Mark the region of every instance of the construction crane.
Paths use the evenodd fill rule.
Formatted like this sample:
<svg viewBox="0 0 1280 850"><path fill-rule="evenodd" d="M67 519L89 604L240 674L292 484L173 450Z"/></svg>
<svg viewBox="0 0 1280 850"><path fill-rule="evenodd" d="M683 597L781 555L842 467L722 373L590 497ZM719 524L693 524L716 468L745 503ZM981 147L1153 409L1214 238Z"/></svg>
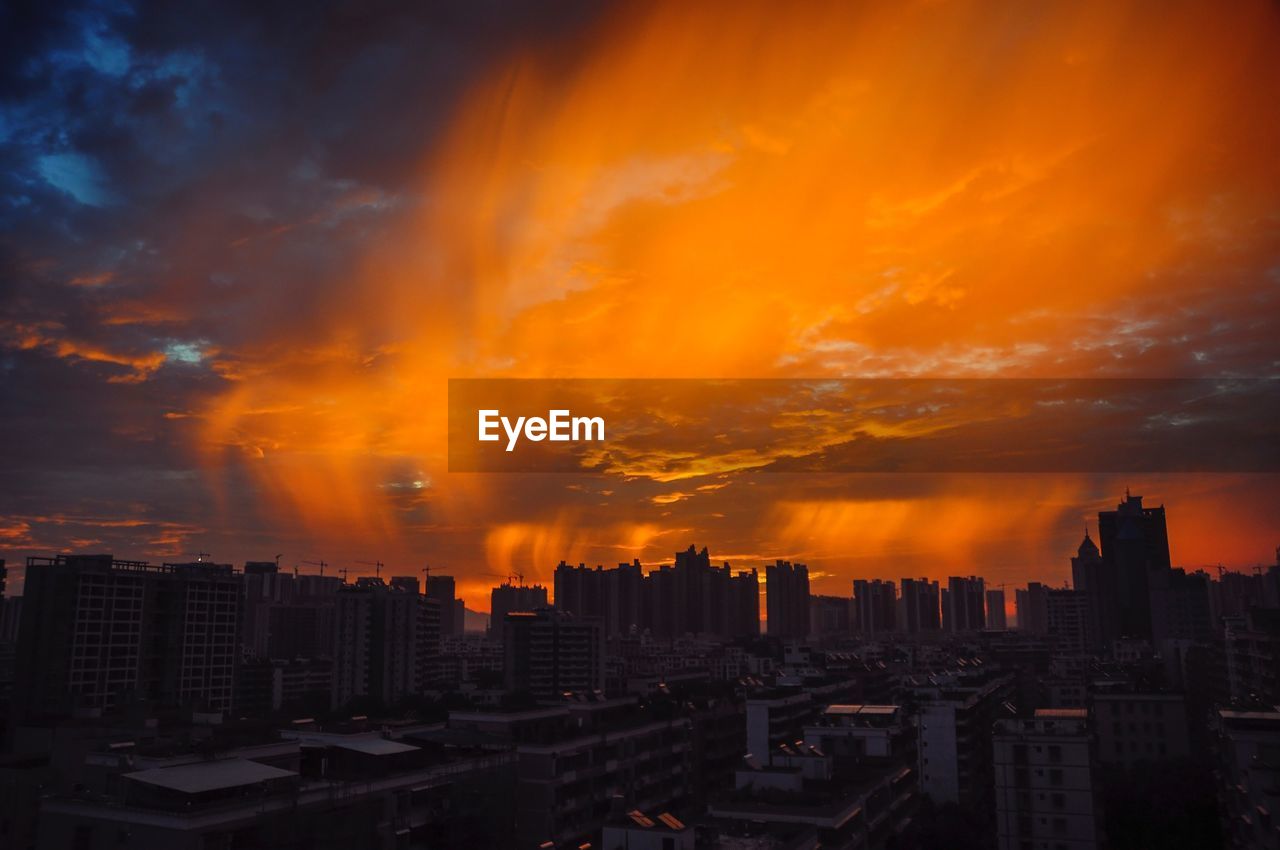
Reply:
<svg viewBox="0 0 1280 850"><path fill-rule="evenodd" d="M328 566L327 562L320 560L318 561L301 561L302 564L314 566L318 566L319 570L319 575L323 578L325 566Z"/></svg>
<svg viewBox="0 0 1280 850"><path fill-rule="evenodd" d="M358 564L370 566L375 566L375 576L380 578L380 572L384 565L382 561L367 562L369 561L354 561Z"/></svg>
<svg viewBox="0 0 1280 850"><path fill-rule="evenodd" d="M505 575L492 573L483 573L483 575L505 579L509 585L514 585L523 586L524 579L524 575L522 574L512 572Z"/></svg>

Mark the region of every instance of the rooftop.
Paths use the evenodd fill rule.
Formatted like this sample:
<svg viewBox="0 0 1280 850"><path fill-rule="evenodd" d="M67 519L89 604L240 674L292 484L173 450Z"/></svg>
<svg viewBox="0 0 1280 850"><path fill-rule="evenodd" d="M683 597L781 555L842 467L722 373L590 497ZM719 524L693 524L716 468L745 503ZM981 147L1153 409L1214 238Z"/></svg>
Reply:
<svg viewBox="0 0 1280 850"><path fill-rule="evenodd" d="M419 747L384 738L376 734L341 734L337 733L285 732L286 736L293 738L305 746L328 746L375 756L386 756L419 750Z"/></svg>
<svg viewBox="0 0 1280 850"><path fill-rule="evenodd" d="M125 774L126 779L190 794L255 784L266 781L299 776L293 772L242 759L225 759L216 761L162 768L156 768Z"/></svg>

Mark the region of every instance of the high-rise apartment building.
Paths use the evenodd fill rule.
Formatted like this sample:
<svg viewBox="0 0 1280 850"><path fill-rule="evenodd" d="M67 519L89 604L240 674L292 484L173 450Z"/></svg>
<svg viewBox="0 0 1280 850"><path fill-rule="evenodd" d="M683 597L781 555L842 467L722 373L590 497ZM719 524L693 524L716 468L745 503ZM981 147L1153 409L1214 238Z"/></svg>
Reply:
<svg viewBox="0 0 1280 850"><path fill-rule="evenodd" d="M857 579L853 581L853 602L854 618L853 627L856 632L866 635L889 633L896 630L897 599L894 581Z"/></svg>
<svg viewBox="0 0 1280 850"><path fill-rule="evenodd" d="M501 637L503 633L503 624L508 613L530 611L549 606L547 589L540 585L526 585L507 582L492 589L491 596L489 632L493 637Z"/></svg>
<svg viewBox="0 0 1280 850"><path fill-rule="evenodd" d="M940 589L937 581L932 582L925 578L903 578L900 583L901 597L899 601L900 615L898 619L900 629L909 634L940 631L941 627Z"/></svg>
<svg viewBox="0 0 1280 850"><path fill-rule="evenodd" d="M1015 590L1015 605L1018 630L1032 634L1047 634L1048 629L1047 610L1047 593L1049 588L1038 582L1029 582L1026 588Z"/></svg>
<svg viewBox="0 0 1280 850"><path fill-rule="evenodd" d="M439 603L420 594L416 577L394 577L389 586L379 578L363 577L339 590L336 601L335 649L332 686L332 706L339 707L358 697L370 697L389 704L422 690L429 676L429 663L439 652Z"/></svg>
<svg viewBox="0 0 1280 850"><path fill-rule="evenodd" d="M343 581L338 576L306 575L281 571L274 561L245 563L244 568L241 642L247 657L262 659L291 659L330 656L333 650L335 596Z"/></svg>
<svg viewBox="0 0 1280 850"><path fill-rule="evenodd" d="M816 638L846 637L851 632L851 622L852 600L848 598L822 595L810 595L810 620L811 634Z"/></svg>
<svg viewBox="0 0 1280 850"><path fill-rule="evenodd" d="M602 623L595 618L582 618L551 608L542 608L531 612L510 612L504 619L503 630L505 688L509 692L525 692L542 699L559 698L562 694L604 691L604 639Z"/></svg>
<svg viewBox="0 0 1280 850"><path fill-rule="evenodd" d="M777 637L803 638L809 634L809 574L805 565L778 560L775 564L766 566L767 631L769 635Z"/></svg>
<svg viewBox="0 0 1280 850"><path fill-rule="evenodd" d="M978 631L986 627L985 612L985 579L978 577L949 577L947 589L942 593L943 626L946 631L954 633Z"/></svg>
<svg viewBox="0 0 1280 850"><path fill-rule="evenodd" d="M66 715L78 710L112 710L135 702L154 707L190 706L216 711L231 710L238 653L238 619L242 576L226 565L201 562L155 566L143 562L114 560L111 555L60 555L54 558L28 558L16 664L15 704L22 717Z"/></svg>
<svg viewBox="0 0 1280 850"><path fill-rule="evenodd" d="M1005 594L1003 589L986 590L986 627L990 629L1008 629L1007 620Z"/></svg>
<svg viewBox="0 0 1280 850"><path fill-rule="evenodd" d="M1059 654L1080 655L1094 651L1097 645L1088 595L1079 591L1063 589L1055 589L1046 591L1047 634L1055 640L1056 650Z"/></svg>
<svg viewBox="0 0 1280 850"><path fill-rule="evenodd" d="M429 598L435 600L439 607L440 617L440 631L442 636L454 636L463 634L465 623L465 612L462 600L457 597L455 580L453 576L428 574L425 583L425 595Z"/></svg>

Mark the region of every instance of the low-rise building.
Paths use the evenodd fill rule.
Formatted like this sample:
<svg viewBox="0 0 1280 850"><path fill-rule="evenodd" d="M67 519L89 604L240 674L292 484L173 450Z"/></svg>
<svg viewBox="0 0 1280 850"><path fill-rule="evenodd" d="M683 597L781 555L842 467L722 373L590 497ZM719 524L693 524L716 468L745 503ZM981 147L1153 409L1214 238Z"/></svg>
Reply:
<svg viewBox="0 0 1280 850"><path fill-rule="evenodd" d="M510 822L502 816L513 789L515 758L512 753L433 751L376 733L338 734L309 731L284 733L278 741L215 751L147 752L120 745L88 755L83 767L85 780L70 791L41 800L37 844L41 850L72 847L81 850L126 847L142 850L203 850L210 847L272 847L347 848L359 846L407 846L413 842L447 847L492 846L510 841Z"/></svg>

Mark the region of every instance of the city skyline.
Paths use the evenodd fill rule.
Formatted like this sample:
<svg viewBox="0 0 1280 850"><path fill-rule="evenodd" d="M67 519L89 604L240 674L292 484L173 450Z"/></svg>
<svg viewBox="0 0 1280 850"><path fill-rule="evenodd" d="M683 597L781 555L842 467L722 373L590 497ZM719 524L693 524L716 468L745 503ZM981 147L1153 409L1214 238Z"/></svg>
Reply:
<svg viewBox="0 0 1280 850"><path fill-rule="evenodd" d="M492 614L488 601L500 578L502 587L541 591L551 606L562 607L564 603L559 596L562 571L598 573L613 573L620 569L634 569L641 578L700 558L709 570L714 564L730 570L733 577L758 575L759 621L762 627L768 623L767 611L768 577L776 564L791 568L790 560L779 557L757 563L740 562L736 565L714 553L709 545L704 545L699 553L697 543L690 543L687 549L676 551L671 557L647 564L639 560L605 564L580 561L575 564L564 558L543 579L542 574L512 572L504 576L494 573L485 573L482 578L459 582L460 577L439 566L412 569L407 565L388 564L356 561L350 566L342 562L305 561L291 565L287 560L263 561L248 559L241 561L220 560L211 553L200 552L194 561L161 561L152 565L156 567L187 563L203 563L226 566L242 564L247 572L266 566L297 576L323 577L328 576L354 586L359 580L385 576L385 581L395 577L417 582L416 574L425 575L428 588L432 582L448 582L448 596L462 602L468 612L486 615ZM795 567L806 570L806 582L813 581L812 592L807 589L806 594L814 597L825 596L844 599L855 604L859 585L888 583L893 601L903 602L908 598L905 586L899 588L899 582L926 580L936 585L940 582L964 580L966 575L975 575L981 582L989 579L981 570L926 572L913 575L882 568L880 572L847 579L813 571L806 565L796 560ZM1144 496L1126 491L1119 504L1099 512L1091 526L1087 522L1083 530L1083 542L1077 537L1077 555L1064 556L1065 573L1060 582L1046 582L1036 578L1027 578L1023 584L1051 589L1087 590L1092 579L1077 565L1090 545L1097 556L1097 542L1107 536L1114 537L1113 527L1118 509L1122 516L1127 504L1136 504L1141 508ZM1260 561L1243 569L1229 568L1221 563L1195 566L1185 565L1166 557L1165 567L1209 574L1214 570L1242 575L1253 575L1271 567L1272 563ZM986 604L979 600L980 606L986 605L988 612L992 594L998 594L1003 600L1003 609L1010 622L1017 622L1018 603L1013 594L1005 592L1006 587L1014 587L1014 583L990 582L995 589L986 591ZM20 563L11 561L8 566L10 595L21 595L23 584L16 580L27 568ZM1165 526L1165 505L1152 505L1148 499L1147 509L1160 515L1162 544L1168 551L1172 532ZM1115 556L1111 555L1106 563L1098 556L1098 569L1113 570ZM941 602L934 600L935 606L941 605L942 621L946 620L947 601L944 588ZM1112 597L1119 591L1108 584L1094 591ZM468 596L454 590L465 585L474 588ZM83 557L101 553L73 552L64 555ZM33 556L37 562L47 560L47 554ZM1280 563L1280 547L1275 548L1276 563ZM125 557L129 563L149 563ZM366 571L369 566L376 567L372 575ZM583 591L574 589L574 599ZM1020 629L1026 625L1018 621Z"/></svg>
<svg viewBox="0 0 1280 850"><path fill-rule="evenodd" d="M247 846L621 847L639 843L693 850L822 846L882 850L954 848L961 823L967 847L1021 850L1037 838L1053 846L1132 846L1134 833L1178 836L1159 846L1253 850L1273 843L1271 819L1241 816L1274 806L1280 688L1274 663L1280 643L1280 562L1253 572L1187 573L1170 562L1168 511L1128 491L1081 539L1070 561L1074 587L1013 587L1015 622L1006 619L1008 585L971 575L852 581L852 596L814 594L806 564L777 561L739 574L692 545L647 574L637 560L605 568L556 564L553 593L516 573L492 588L493 614L484 630L467 620L454 577L423 567L421 578L375 562L375 576L357 576L330 562L327 575L300 574L270 559L235 567L210 561L154 565L97 554L31 558L23 595L10 594L0 561L0 712L12 795L0 798L0 824L24 846L200 847L229 842Z"/></svg>
<svg viewBox="0 0 1280 850"><path fill-rule="evenodd" d="M1280 828L1280 0L431 0L187 0L0 1L0 845L11 850L1277 850Z"/></svg>

